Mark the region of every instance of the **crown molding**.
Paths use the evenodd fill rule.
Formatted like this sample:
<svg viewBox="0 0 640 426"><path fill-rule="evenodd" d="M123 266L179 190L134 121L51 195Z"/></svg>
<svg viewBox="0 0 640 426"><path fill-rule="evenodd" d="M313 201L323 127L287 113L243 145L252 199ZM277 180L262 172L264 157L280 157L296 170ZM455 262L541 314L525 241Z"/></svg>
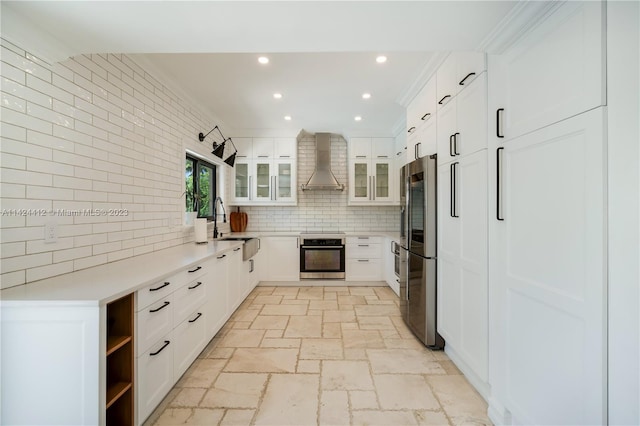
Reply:
<svg viewBox="0 0 640 426"><path fill-rule="evenodd" d="M543 20L551 13L562 5L566 1L559 1L555 0L547 1L539 1L525 0L517 3L482 41L476 50L492 54L499 54L503 53L519 41L522 37Z"/></svg>
<svg viewBox="0 0 640 426"><path fill-rule="evenodd" d="M425 64L416 79L411 84L395 101L405 108L409 105L409 104L422 88L435 73L440 66L444 61L450 52L435 52Z"/></svg>

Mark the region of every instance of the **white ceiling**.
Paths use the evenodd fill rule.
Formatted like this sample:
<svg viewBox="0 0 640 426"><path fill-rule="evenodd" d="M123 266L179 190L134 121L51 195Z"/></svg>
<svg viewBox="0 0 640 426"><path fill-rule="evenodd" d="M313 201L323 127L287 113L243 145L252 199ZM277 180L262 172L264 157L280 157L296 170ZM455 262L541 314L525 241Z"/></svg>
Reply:
<svg viewBox="0 0 640 426"><path fill-rule="evenodd" d="M232 129L281 129L370 134L390 133L404 120L404 108L420 81L433 70L443 55L433 53L454 50L483 50L494 29L517 2L513 1L161 1L2 1L2 35L54 60L83 53L130 53L159 78L190 97L201 107ZM259 53L272 59L266 67L257 63ZM384 54L390 59L381 65L375 63L376 54ZM365 90L373 95L367 102L360 97ZM284 94L281 100L273 100L274 91ZM290 122L283 121L284 114L293 116ZM363 117L361 122L354 122L355 114Z"/></svg>

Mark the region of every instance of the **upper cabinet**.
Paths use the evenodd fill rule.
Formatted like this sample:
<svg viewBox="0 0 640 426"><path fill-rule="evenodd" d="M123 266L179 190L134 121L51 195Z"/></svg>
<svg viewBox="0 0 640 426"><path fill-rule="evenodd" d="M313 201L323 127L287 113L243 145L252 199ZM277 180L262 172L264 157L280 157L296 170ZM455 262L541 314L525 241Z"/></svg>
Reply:
<svg viewBox="0 0 640 426"><path fill-rule="evenodd" d="M436 75L437 81L436 99L438 110L450 101L486 69L485 53L475 52L454 52L449 55L445 61L439 68Z"/></svg>
<svg viewBox="0 0 640 426"><path fill-rule="evenodd" d="M436 78L434 75L416 96L407 109L407 129L408 133L414 133L424 123L434 118L436 111Z"/></svg>
<svg viewBox="0 0 640 426"><path fill-rule="evenodd" d="M604 35L603 2L569 2L521 39L517 44L502 55L490 57L491 71L489 85L492 101L490 110L495 119L495 129L490 132L500 138L511 139L605 104L605 72L604 65L606 40Z"/></svg>
<svg viewBox="0 0 640 426"><path fill-rule="evenodd" d="M232 205L297 205L297 180L296 176L297 166L297 144L295 138L236 138L234 142L238 151L238 156L233 171Z"/></svg>
<svg viewBox="0 0 640 426"><path fill-rule="evenodd" d="M352 138L349 142L349 205L396 205L399 199L395 182L398 174L395 165L394 138Z"/></svg>

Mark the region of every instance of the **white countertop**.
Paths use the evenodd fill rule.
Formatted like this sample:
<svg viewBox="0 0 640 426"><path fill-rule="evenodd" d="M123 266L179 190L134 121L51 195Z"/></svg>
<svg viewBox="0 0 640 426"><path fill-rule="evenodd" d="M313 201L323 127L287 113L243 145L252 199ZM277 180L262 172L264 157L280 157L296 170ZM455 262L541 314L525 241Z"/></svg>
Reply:
<svg viewBox="0 0 640 426"><path fill-rule="evenodd" d="M48 304L52 302L78 306L83 305L90 306L103 305L171 275L204 260L221 254L242 245L242 241L218 241L209 240L209 244L203 245L191 243L153 252L34 282L0 291L0 303L4 306L11 306L12 302L35 304ZM222 237L245 237L300 236L300 231L255 231L240 233L227 233ZM398 232L375 231L371 232L345 232L345 236L383 236L398 241L400 236Z"/></svg>
<svg viewBox="0 0 640 426"><path fill-rule="evenodd" d="M0 298L3 306L9 306L14 302L33 302L29 304L59 302L71 305L83 305L90 306L103 305L173 274L178 271L242 245L242 241L216 241L210 240L208 244L201 244L190 243L153 252L38 281L0 291Z"/></svg>

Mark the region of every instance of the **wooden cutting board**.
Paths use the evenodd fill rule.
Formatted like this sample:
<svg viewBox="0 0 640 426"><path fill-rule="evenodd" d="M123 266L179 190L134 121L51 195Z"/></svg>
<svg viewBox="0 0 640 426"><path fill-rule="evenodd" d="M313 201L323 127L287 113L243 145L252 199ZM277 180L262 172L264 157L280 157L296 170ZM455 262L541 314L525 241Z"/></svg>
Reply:
<svg viewBox="0 0 640 426"><path fill-rule="evenodd" d="M232 232L243 232L246 230L248 222L248 217L246 212L241 212L238 207L238 212L230 212L230 226Z"/></svg>

